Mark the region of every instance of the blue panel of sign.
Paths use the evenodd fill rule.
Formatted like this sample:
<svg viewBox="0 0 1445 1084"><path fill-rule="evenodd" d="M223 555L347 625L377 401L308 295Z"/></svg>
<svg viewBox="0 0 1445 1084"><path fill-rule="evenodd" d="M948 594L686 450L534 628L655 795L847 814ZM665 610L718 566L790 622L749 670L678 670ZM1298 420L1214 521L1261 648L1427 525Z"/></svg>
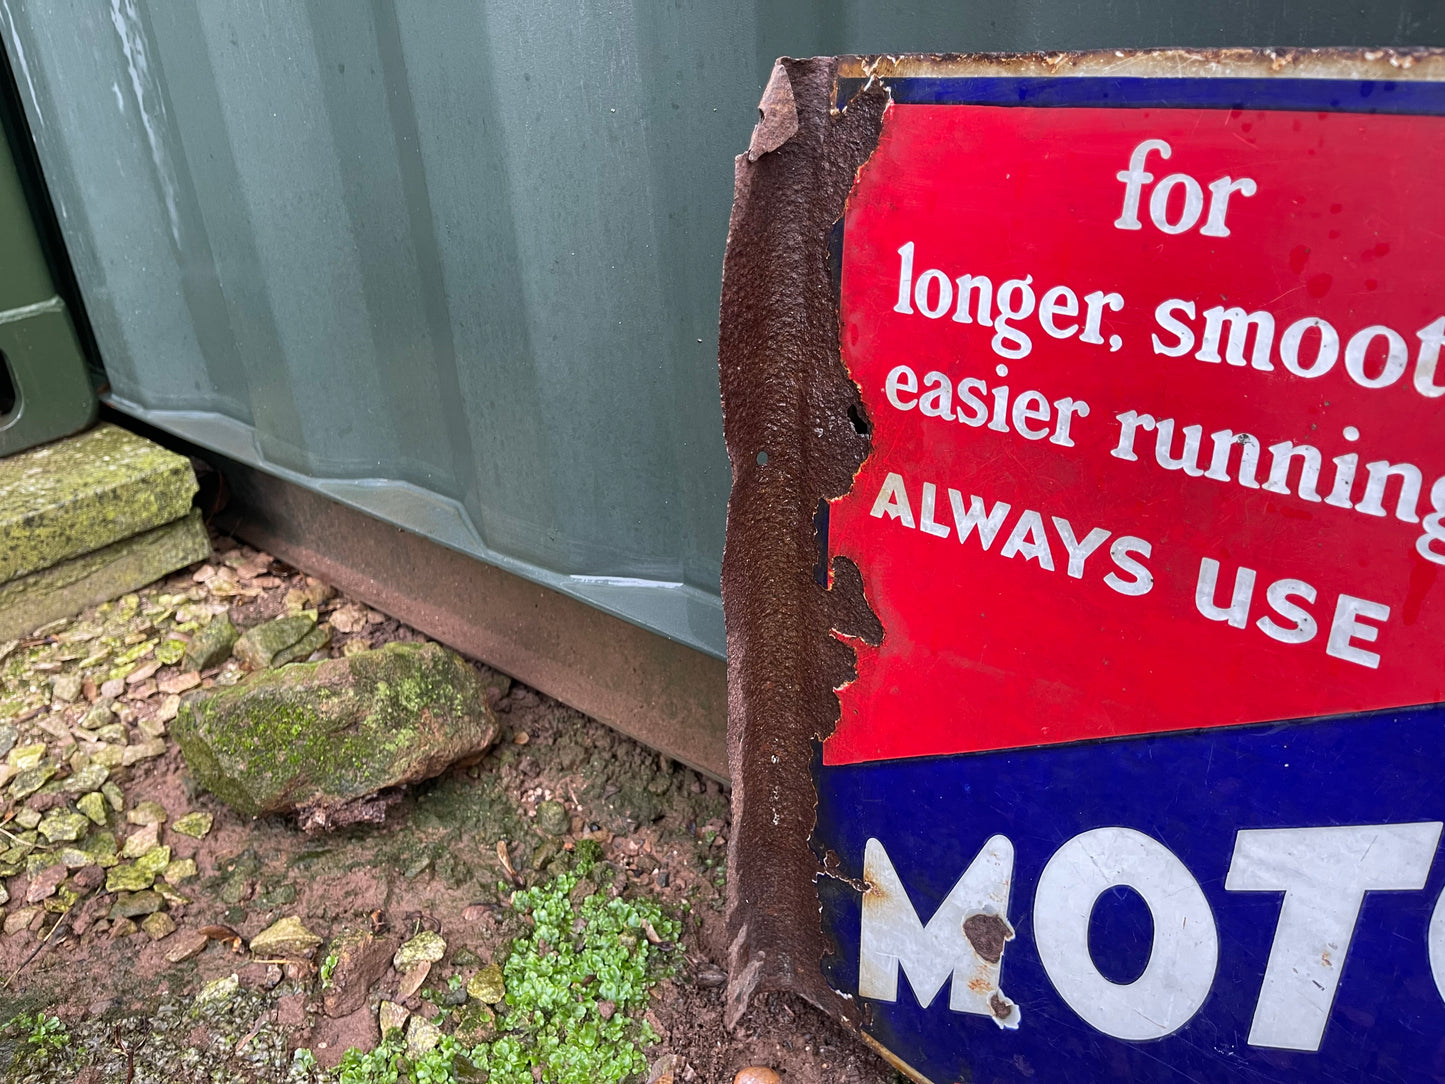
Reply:
<svg viewBox="0 0 1445 1084"><path fill-rule="evenodd" d="M1422 1080L1445 1077L1445 864L1435 861L1445 803L1445 777L1434 767L1445 744L1445 708L1434 707L1065 746L832 767L819 764L819 834L838 853L844 874L874 886L901 884L916 936L861 959L870 947L862 893L840 879L824 884L825 925L839 952L824 965L833 987L858 997L863 972L894 971L897 999L870 998L871 1032L886 1048L914 1055L913 1068L935 1083L1037 1080L1231 1081ZM939 961L958 962L989 948L929 920L944 911L961 878L1000 835L1012 860L999 868L1013 937L1003 943L996 979L1009 1019L953 1009L947 981L922 1006L916 988L936 984ZM1058 920L1061 899L1077 904L1079 891L1095 897L1086 929ZM1096 879L1061 876L1071 857L1100 865ZM986 877L958 913L989 909ZM896 877L878 876L880 852ZM968 981L963 965L948 981ZM871 839L874 868L864 870Z"/></svg>

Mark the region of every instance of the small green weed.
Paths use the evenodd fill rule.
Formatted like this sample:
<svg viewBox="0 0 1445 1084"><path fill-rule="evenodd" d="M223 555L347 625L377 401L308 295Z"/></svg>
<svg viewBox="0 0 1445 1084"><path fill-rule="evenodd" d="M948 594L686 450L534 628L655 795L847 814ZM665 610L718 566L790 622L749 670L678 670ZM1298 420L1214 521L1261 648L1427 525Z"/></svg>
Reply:
<svg viewBox="0 0 1445 1084"><path fill-rule="evenodd" d="M30 1060L44 1064L70 1044L69 1031L59 1019L39 1012L33 1014L21 1013L11 1018L0 1029L7 1032L17 1032L25 1049L23 1056Z"/></svg>
<svg viewBox="0 0 1445 1084"><path fill-rule="evenodd" d="M504 966L506 1012L497 1021L504 1032L494 1041L467 1048L447 1034L434 1049L414 1059L407 1055L404 1037L393 1031L372 1053L347 1052L338 1068L337 1084L510 1084L615 1084L648 1068L641 1047L658 1041L651 1027L637 1017L646 1006L651 986L670 969L648 937L649 931L660 940L676 940L680 926L653 901L612 898L598 891L573 902L572 891L593 869L599 855L581 847L575 867L544 885L515 894L514 906L533 920L530 934L516 941Z"/></svg>
<svg viewBox="0 0 1445 1084"><path fill-rule="evenodd" d="M321 966L319 976L322 989L330 988L335 969L340 961L337 953L328 953Z"/></svg>
<svg viewBox="0 0 1445 1084"><path fill-rule="evenodd" d="M388 1035L380 1046L366 1054L352 1049L343 1056L338 1069L338 1084L399 1084L403 1069L407 1068L404 1039L395 1031Z"/></svg>

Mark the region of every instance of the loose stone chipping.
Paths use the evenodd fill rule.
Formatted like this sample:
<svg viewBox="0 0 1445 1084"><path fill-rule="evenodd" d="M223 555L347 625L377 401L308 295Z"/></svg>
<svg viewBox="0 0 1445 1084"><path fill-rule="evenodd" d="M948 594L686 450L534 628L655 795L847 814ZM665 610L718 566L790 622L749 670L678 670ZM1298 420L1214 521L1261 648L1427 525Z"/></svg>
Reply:
<svg viewBox="0 0 1445 1084"><path fill-rule="evenodd" d="M297 916L287 916L280 919L252 938L249 948L255 957L268 957L310 958L323 939L308 930Z"/></svg>
<svg viewBox="0 0 1445 1084"><path fill-rule="evenodd" d="M201 671L220 666L231 654L239 635L228 614L218 616L208 625L198 631L182 649L182 658L187 670Z"/></svg>
<svg viewBox="0 0 1445 1084"><path fill-rule="evenodd" d="M236 641L233 650L235 657L254 670L263 670L273 665L279 655L290 650L315 631L318 626L315 611L304 611L299 613L269 621L252 628Z"/></svg>

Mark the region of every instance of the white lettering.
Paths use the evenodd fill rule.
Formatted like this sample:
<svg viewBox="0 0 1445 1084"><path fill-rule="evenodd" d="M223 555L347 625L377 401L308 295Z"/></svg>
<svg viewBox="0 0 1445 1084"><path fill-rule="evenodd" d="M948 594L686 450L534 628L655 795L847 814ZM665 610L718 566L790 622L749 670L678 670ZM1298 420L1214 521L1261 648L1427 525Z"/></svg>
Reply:
<svg viewBox="0 0 1445 1084"><path fill-rule="evenodd" d="M950 533L949 526L935 522L936 487L934 483L925 482L922 486L922 496L920 514L920 529L924 532L942 538L948 537Z"/></svg>
<svg viewBox="0 0 1445 1084"><path fill-rule="evenodd" d="M1338 598L1327 644L1327 654L1372 669L1377 669L1380 661L1379 654L1354 646L1356 640L1368 643L1376 641L1380 631L1376 626L1361 624L1361 618L1383 623L1389 619L1390 608L1382 604L1342 593Z"/></svg>
<svg viewBox="0 0 1445 1084"><path fill-rule="evenodd" d="M1077 579L1082 579L1086 559L1111 535L1107 529L1097 527L1093 529L1081 540L1077 539L1068 520L1055 516L1052 521L1068 553L1067 576Z"/></svg>
<svg viewBox="0 0 1445 1084"><path fill-rule="evenodd" d="M1203 211L1203 191L1198 182L1188 174L1176 173L1162 179L1152 193L1149 206L1151 222L1165 234L1176 235L1191 229L1198 221ZM1184 197L1178 220L1170 222L1168 215L1168 205L1171 194L1176 187L1183 187Z"/></svg>
<svg viewBox="0 0 1445 1084"><path fill-rule="evenodd" d="M901 522L906 528L914 528L915 524L909 503L904 482L900 474L891 471L886 477L869 514L877 519L886 515Z"/></svg>
<svg viewBox="0 0 1445 1084"><path fill-rule="evenodd" d="M1435 980L1436 987L1442 999L1445 1000L1445 891L1443 889L1433 912L1428 935L1428 951L1431 970Z"/></svg>
<svg viewBox="0 0 1445 1084"><path fill-rule="evenodd" d="M1174 335L1177 341L1171 346L1166 346L1157 334L1151 336L1152 345L1155 353L1163 356L1178 357L1185 355L1195 347L1195 337L1191 328L1174 317L1175 312L1181 313L1193 319L1197 310L1194 302L1177 299L1169 299L1157 306L1155 312L1155 320L1162 330Z"/></svg>
<svg viewBox="0 0 1445 1084"><path fill-rule="evenodd" d="M924 376L925 391L918 401L919 411L924 416L950 419L954 417L952 398L952 383L946 374L936 371L931 371Z"/></svg>
<svg viewBox="0 0 1445 1084"><path fill-rule="evenodd" d="M1015 430L1022 436L1030 440L1039 440L1048 436L1051 413L1048 401L1041 392L1030 390L1019 395L1014 401L1011 412L1012 423ZM1030 421L1041 421L1045 423L1043 429L1035 428L1029 425Z"/></svg>
<svg viewBox="0 0 1445 1084"><path fill-rule="evenodd" d="M910 240L897 250L900 257L900 273L898 298L893 310L903 314L912 314L913 310L909 303L912 293L912 276L915 246Z"/></svg>
<svg viewBox="0 0 1445 1084"><path fill-rule="evenodd" d="M1127 230L1137 230L1142 228L1138 216L1138 209L1143 186L1153 181L1154 176L1143 169L1149 152L1158 152L1161 158L1168 159L1172 153L1170 145L1162 139L1148 139L1138 144L1131 153L1129 168L1116 174L1117 179L1126 185L1122 215L1114 222L1116 228Z"/></svg>
<svg viewBox="0 0 1445 1084"><path fill-rule="evenodd" d="M1073 317L1079 314L1078 298L1073 291L1063 286L1057 286L1047 291L1040 300L1038 308L1039 322L1049 336L1058 339L1066 339L1077 333L1078 323L1071 323L1062 327L1057 325L1056 317L1060 315Z"/></svg>
<svg viewBox="0 0 1445 1084"><path fill-rule="evenodd" d="M1294 322L1286 330L1280 339L1279 350L1282 364L1289 373L1306 378L1314 378L1323 375L1331 370L1339 355L1339 335L1332 325L1320 318L1309 317ZM1319 345L1311 362L1306 366L1299 360L1299 350L1305 334L1312 329L1319 333Z"/></svg>
<svg viewBox="0 0 1445 1084"><path fill-rule="evenodd" d="M1292 1050L1319 1050L1365 893L1372 891L1415 891L1424 887L1441 833L1441 821L1408 824L1239 830L1224 887L1229 891L1282 892L1284 897L1248 1039L1250 1045Z"/></svg>
<svg viewBox="0 0 1445 1084"><path fill-rule="evenodd" d="M950 489L949 495L959 542L964 543L976 526L980 545L985 551L989 549L1011 509L1011 505L1002 501L996 502L992 509L986 509L983 499L976 495L970 495L970 504L968 510L964 510L962 495L958 490Z"/></svg>
<svg viewBox="0 0 1445 1084"><path fill-rule="evenodd" d="M1230 605L1226 608L1218 607L1215 602L1220 565L1218 561L1207 557L1202 559L1195 594L1196 608L1205 617L1214 621L1224 621L1234 628L1244 628L1247 622L1256 575L1254 570L1241 566L1236 574Z"/></svg>
<svg viewBox="0 0 1445 1084"><path fill-rule="evenodd" d="M1375 325L1365 328L1353 335L1345 347L1345 368L1353 380L1363 388L1374 389L1390 386L1403 375L1408 361L1407 347L1402 336L1392 329L1381 325ZM1364 371L1367 351L1376 337L1383 337L1387 344L1387 356L1379 376L1369 378Z"/></svg>
<svg viewBox="0 0 1445 1084"><path fill-rule="evenodd" d="M1104 576L1105 583L1118 593L1128 596L1141 596L1149 592L1153 585L1152 573L1139 561L1134 559L1134 554L1147 559L1151 554L1151 543L1134 536L1125 535L1116 539L1110 548L1110 554L1119 570L1134 578L1126 579L1112 572Z"/></svg>
<svg viewBox="0 0 1445 1084"><path fill-rule="evenodd" d="M1025 510L1018 519L1000 552L1003 557L1023 556L1025 560L1037 560L1041 567L1050 571L1054 571L1054 564L1041 515L1033 510Z"/></svg>
<svg viewBox="0 0 1445 1084"><path fill-rule="evenodd" d="M897 409L904 411L911 410L916 404L916 398L906 402L899 398L899 393L914 395L918 390L917 376L912 369L905 365L898 365L890 371L885 381L885 393L890 403Z"/></svg>
<svg viewBox="0 0 1445 1084"><path fill-rule="evenodd" d="M1005 836L995 834L986 843L924 926L882 844L872 837L865 843L864 878L868 886L863 893L860 938L859 995L891 1003L897 1000L898 972L903 970L921 1007L928 1007L951 976L949 1007L952 1011L987 1016L1004 1028L1017 1028L1022 1013L998 989L1001 960L980 955L969 938L969 922L976 916L984 916L990 925L1002 924L1005 941L1014 934L1006 919L1014 862L1013 846ZM997 996L1005 1011L990 1003Z"/></svg>
<svg viewBox="0 0 1445 1084"><path fill-rule="evenodd" d="M948 276L938 269L930 269L919 275L914 287L914 301L920 313L929 319L937 319L943 316L953 304L953 288ZM937 282L938 299L936 304L930 305L929 300L930 285Z"/></svg>
<svg viewBox="0 0 1445 1084"><path fill-rule="evenodd" d="M1212 912L1198 883L1174 853L1149 836L1125 827L1106 827L1084 832L1058 848L1041 873L1035 897L1033 921L1037 951L1048 977L1065 1002L1090 1025L1112 1037L1133 1041L1155 1040L1178 1030L1194 1016L1209 993L1217 967L1218 937ZM1153 917L1154 939L1146 968L1135 982L1119 985L1102 976L1091 957L1088 942L1091 913L1101 893L1117 886L1129 886L1142 896Z"/></svg>
<svg viewBox="0 0 1445 1084"><path fill-rule="evenodd" d="M1256 622L1258 628L1273 639L1285 643L1304 643L1312 639L1317 633L1317 623L1310 613L1290 600L1294 597L1299 597L1310 603L1316 601L1317 593L1313 586L1300 580L1287 578L1273 582L1266 590L1266 599L1280 616L1294 623L1293 627L1280 626L1268 614ZM1236 592L1238 588L1238 575L1236 581Z"/></svg>
<svg viewBox="0 0 1445 1084"><path fill-rule="evenodd" d="M1256 182L1246 177L1236 181L1226 175L1210 183L1209 188L1211 193L1210 208L1206 225L1199 230L1201 235L1215 237L1228 236L1230 232L1225 222L1229 198L1236 191L1243 197L1249 197L1257 193Z"/></svg>

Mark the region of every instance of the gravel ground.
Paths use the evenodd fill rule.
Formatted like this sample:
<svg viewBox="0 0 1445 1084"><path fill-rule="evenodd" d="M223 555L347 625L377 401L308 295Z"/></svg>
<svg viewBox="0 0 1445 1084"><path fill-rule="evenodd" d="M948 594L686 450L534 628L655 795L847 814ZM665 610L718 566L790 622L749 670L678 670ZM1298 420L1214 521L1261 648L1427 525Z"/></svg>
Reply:
<svg viewBox="0 0 1445 1084"><path fill-rule="evenodd" d="M184 694L246 680L247 668L233 658L199 673L184 666L189 642L224 615L241 631L290 612L313 609L328 637L312 660L425 637L244 545L217 538L214 559L122 599L0 647L0 1075L5 1081L121 1082L330 1081L347 1051L368 1052L382 1041L377 1014L389 1004L420 1037L409 1062L414 1077L427 1042L458 1037L478 1019L477 976L507 965L507 999L482 1035L484 1048L515 1025L513 961L539 921L519 903L579 869L583 852L599 858L584 887L618 907L657 907L680 932L651 945L647 996L615 1009L642 1053L635 1080L729 1082L745 1066L767 1067L791 1084L881 1084L901 1079L835 1024L795 998L761 997L734 1033L721 1026L726 945L723 912L728 807L720 785L481 665L503 727L501 740L481 761L410 789L382 823L311 836L283 818L245 819L194 787L168 731ZM423 973L388 964L369 982L360 1008L340 1017L328 1016L324 1000L340 937L356 932L395 943L435 934L443 947ZM284 918L295 920L320 943L277 957L251 951L251 940ZM459 1061L437 1081L487 1078ZM346 1083L386 1084L387 1073L356 1076Z"/></svg>

